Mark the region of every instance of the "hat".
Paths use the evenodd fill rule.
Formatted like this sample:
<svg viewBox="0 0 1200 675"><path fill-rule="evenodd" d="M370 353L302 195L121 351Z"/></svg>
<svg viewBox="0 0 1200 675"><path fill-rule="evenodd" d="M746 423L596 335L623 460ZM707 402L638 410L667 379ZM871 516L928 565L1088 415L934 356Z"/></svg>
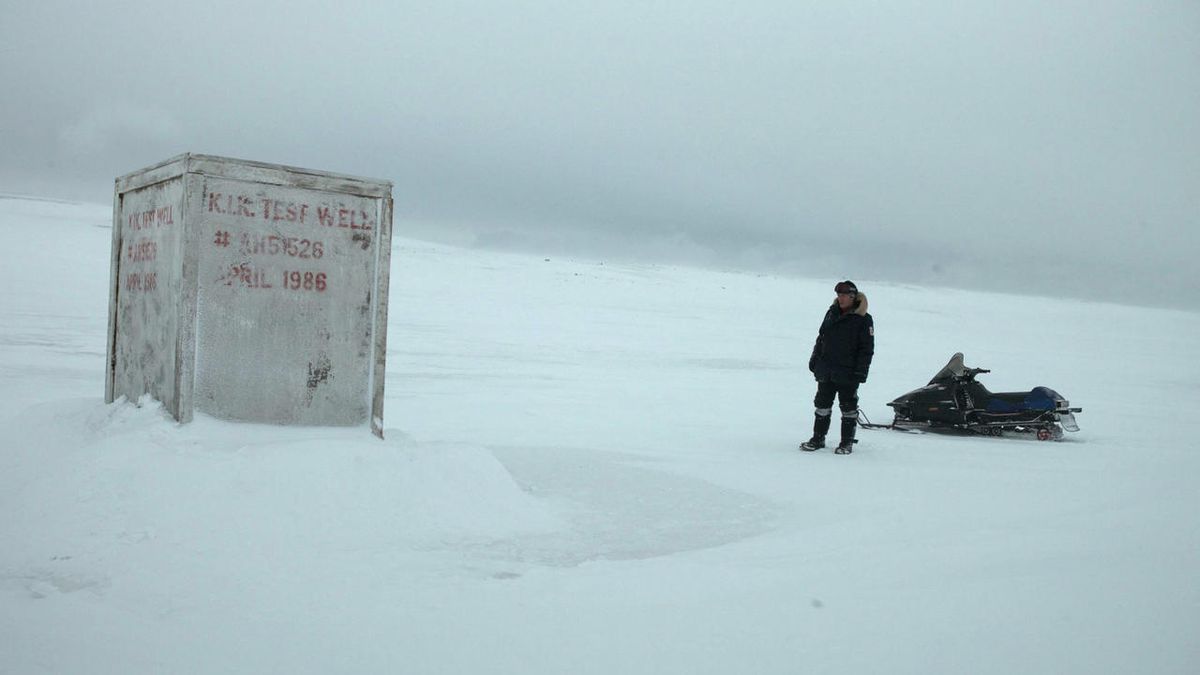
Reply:
<svg viewBox="0 0 1200 675"><path fill-rule="evenodd" d="M835 286L835 292L840 294L845 293L853 295L857 295L858 291L857 286L851 281L848 280L837 283Z"/></svg>

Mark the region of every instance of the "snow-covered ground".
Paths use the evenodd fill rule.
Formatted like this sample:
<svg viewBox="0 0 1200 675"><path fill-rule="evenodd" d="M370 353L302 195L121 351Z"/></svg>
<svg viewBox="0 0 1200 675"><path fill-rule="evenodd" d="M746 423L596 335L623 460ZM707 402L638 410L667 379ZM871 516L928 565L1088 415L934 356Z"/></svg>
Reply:
<svg viewBox="0 0 1200 675"><path fill-rule="evenodd" d="M102 402L111 207L0 197L0 673L1054 673L1200 673L1200 499L1198 314L1186 312L894 285L851 276L870 297L879 346L862 407L875 422L890 419L886 401L927 381L955 350L994 372L981 378L994 391L1050 385L1079 405L1081 431L1058 443L865 431L853 456L795 451L812 427L808 352L834 282L495 253L396 239L393 254L385 442L362 429L288 428L227 423L202 416L180 427L155 406Z"/></svg>

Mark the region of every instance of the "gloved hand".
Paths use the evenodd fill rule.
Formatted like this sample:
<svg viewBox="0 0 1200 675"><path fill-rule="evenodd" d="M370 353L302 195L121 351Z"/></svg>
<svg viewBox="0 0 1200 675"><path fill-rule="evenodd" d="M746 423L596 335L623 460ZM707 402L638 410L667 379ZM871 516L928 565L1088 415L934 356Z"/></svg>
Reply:
<svg viewBox="0 0 1200 675"><path fill-rule="evenodd" d="M861 383L865 383L868 377L866 372L855 372L853 377L856 382Z"/></svg>

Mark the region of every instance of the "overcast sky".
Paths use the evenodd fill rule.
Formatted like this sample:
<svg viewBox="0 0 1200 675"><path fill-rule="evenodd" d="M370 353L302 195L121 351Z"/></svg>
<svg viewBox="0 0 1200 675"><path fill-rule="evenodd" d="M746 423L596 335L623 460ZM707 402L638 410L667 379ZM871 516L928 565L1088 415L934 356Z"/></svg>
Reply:
<svg viewBox="0 0 1200 675"><path fill-rule="evenodd" d="M398 234L553 253L690 262L820 277L918 282L1161 303L1171 297L1200 310L1200 14L1197 0L966 1L690 2L280 2L208 0L202 3L0 0L0 192L109 201L114 177L184 152L209 153L393 180Z"/></svg>

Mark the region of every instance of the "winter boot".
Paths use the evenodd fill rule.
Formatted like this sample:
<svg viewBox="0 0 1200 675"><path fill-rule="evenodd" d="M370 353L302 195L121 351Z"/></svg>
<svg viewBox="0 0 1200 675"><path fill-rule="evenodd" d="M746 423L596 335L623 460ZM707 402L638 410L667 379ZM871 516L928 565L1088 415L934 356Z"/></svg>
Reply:
<svg viewBox="0 0 1200 675"><path fill-rule="evenodd" d="M800 445L800 449L806 451L814 451L825 447L825 438L831 426L831 415L827 413L823 415L818 412L815 416L814 423L814 429L812 438Z"/></svg>
<svg viewBox="0 0 1200 675"><path fill-rule="evenodd" d="M841 440L835 450L835 454L850 454L853 450L853 446L855 442L855 435L857 423L857 412L856 410L853 418L843 416L841 423Z"/></svg>

